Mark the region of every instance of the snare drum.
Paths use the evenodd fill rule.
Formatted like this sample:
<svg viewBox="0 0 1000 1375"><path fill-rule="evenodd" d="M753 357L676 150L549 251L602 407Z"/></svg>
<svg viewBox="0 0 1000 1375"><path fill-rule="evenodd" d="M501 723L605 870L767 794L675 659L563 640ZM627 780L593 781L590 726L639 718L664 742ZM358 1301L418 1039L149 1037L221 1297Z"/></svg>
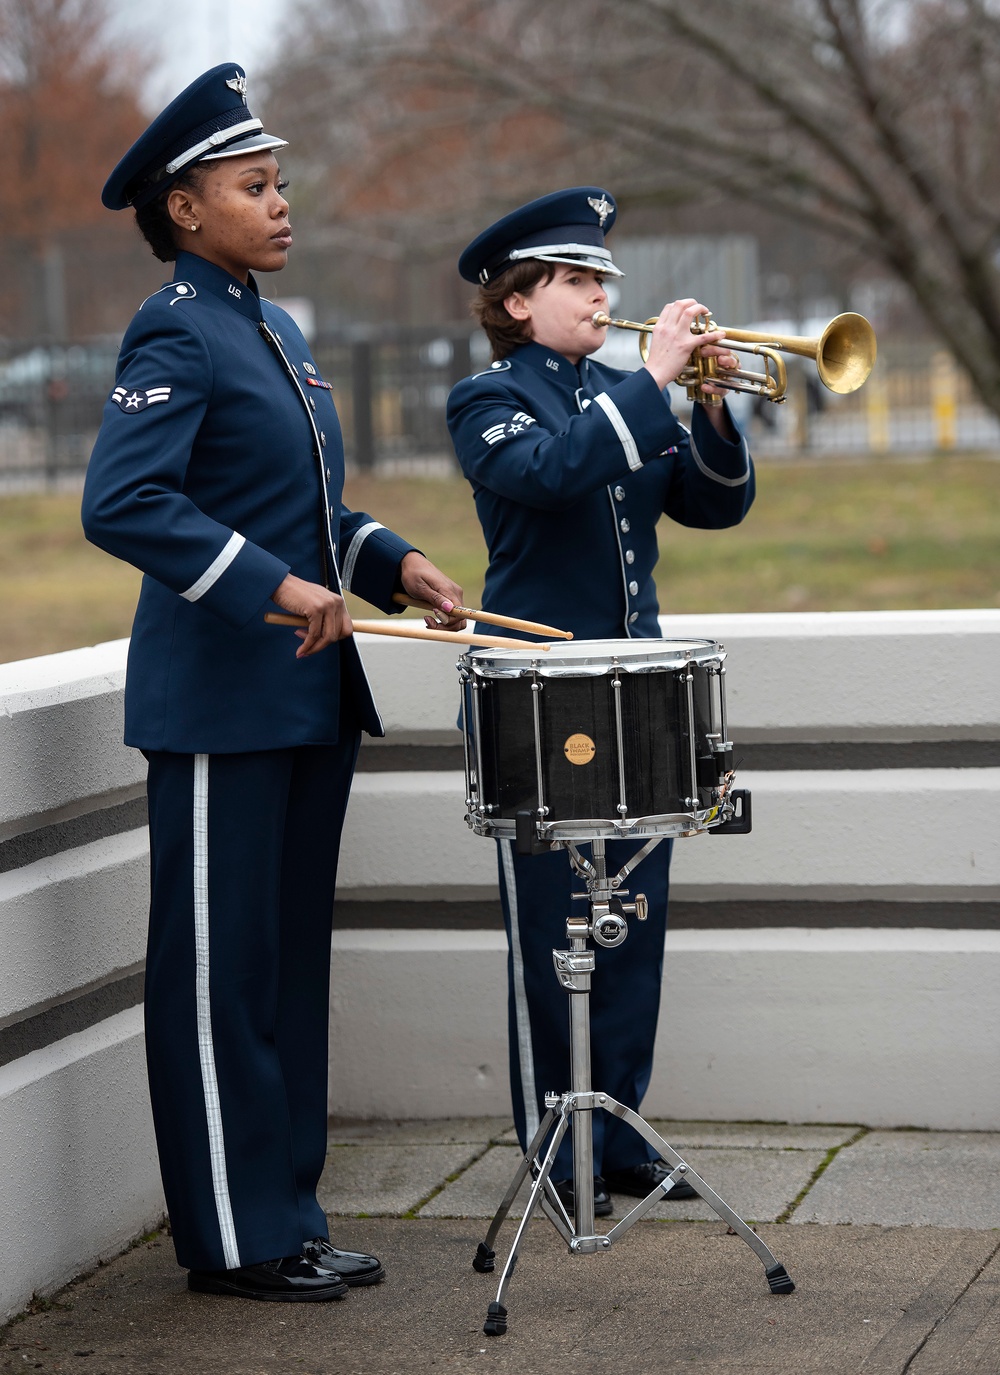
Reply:
<svg viewBox="0 0 1000 1375"><path fill-rule="evenodd" d="M530 813L539 841L585 841L603 837L676 836L707 829L722 822L723 801L731 778L732 748L726 736L723 647L708 640L579 640L544 652L528 644L524 649L479 649L463 655L458 666L462 681L468 823L479 834L503 838L515 836L518 814Z"/></svg>

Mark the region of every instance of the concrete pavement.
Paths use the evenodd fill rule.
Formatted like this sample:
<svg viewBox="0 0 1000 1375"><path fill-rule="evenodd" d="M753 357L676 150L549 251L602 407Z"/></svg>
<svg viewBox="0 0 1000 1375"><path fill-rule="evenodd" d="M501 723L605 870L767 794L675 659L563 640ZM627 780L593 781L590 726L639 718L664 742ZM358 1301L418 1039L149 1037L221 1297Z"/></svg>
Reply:
<svg viewBox="0 0 1000 1375"><path fill-rule="evenodd" d="M996 1188L1000 1135L868 1130L858 1125L792 1126L770 1124L656 1123L657 1129L760 1234L797 1283L790 1296L771 1296L758 1258L699 1201L662 1203L605 1255L572 1258L547 1221L532 1222L507 1299L511 1325L506 1337L484 1338L481 1327L497 1278L474 1273L470 1260L519 1157L508 1119L403 1123L334 1123L322 1193L336 1244L379 1252L389 1269L385 1284L324 1305L255 1304L188 1294L165 1232L147 1237L119 1258L83 1277L6 1328L0 1338L0 1371L86 1372L90 1375L270 1375L293 1370L324 1375L392 1375L424 1370L528 1375L564 1366L576 1372L704 1372L708 1375L888 1372L910 1375L998 1375L1000 1371L1000 1191ZM514 1230L509 1223L499 1238L504 1256Z"/></svg>

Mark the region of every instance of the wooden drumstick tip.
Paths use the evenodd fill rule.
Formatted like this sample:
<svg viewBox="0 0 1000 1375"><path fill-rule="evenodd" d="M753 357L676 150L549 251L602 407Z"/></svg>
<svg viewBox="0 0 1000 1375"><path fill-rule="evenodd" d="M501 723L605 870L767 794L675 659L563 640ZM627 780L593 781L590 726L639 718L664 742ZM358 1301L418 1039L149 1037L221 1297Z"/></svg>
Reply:
<svg viewBox="0 0 1000 1375"><path fill-rule="evenodd" d="M457 604L453 604L450 614L474 620L482 624L494 625L502 628L522 630L527 633L552 638L573 640L573 633L551 626L524 619L507 616L496 613L488 613L480 609ZM410 597L404 593L395 593L392 598L397 604L430 612L436 614L437 610L431 603Z"/></svg>

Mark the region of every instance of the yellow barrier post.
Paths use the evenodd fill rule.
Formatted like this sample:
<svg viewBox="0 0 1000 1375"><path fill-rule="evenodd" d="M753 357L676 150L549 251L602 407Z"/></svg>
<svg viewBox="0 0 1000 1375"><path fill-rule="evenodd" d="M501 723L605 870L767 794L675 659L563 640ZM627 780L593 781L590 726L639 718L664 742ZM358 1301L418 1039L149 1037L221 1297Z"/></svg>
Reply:
<svg viewBox="0 0 1000 1375"><path fill-rule="evenodd" d="M940 451L949 451L955 449L957 436L957 375L954 361L949 353L940 350L933 355L931 366L931 391L933 423L936 449Z"/></svg>

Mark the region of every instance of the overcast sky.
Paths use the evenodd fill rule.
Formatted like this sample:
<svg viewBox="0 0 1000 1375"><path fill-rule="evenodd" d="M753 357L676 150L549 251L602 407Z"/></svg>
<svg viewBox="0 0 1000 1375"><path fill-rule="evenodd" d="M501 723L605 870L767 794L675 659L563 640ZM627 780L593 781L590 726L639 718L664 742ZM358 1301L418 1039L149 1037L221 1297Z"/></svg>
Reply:
<svg viewBox="0 0 1000 1375"><path fill-rule="evenodd" d="M282 23L291 8L287 0L112 0L111 6L122 35L136 41L155 60L147 100L151 113L157 111L201 72L222 61L237 60L248 72L252 100L254 70L260 68L280 37Z"/></svg>

